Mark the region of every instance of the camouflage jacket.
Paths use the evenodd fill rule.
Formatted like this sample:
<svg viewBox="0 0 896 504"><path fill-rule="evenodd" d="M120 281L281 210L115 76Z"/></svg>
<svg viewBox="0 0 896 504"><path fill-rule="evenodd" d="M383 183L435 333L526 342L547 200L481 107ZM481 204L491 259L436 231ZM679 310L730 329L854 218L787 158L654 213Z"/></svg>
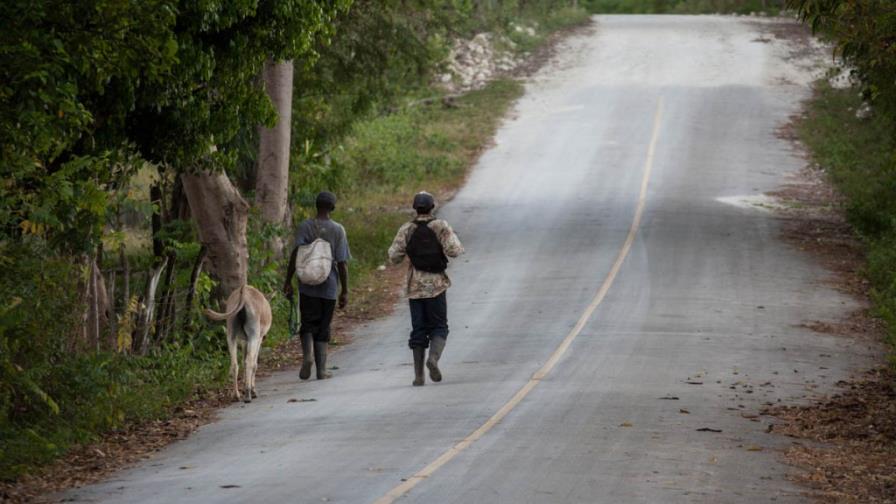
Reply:
<svg viewBox="0 0 896 504"><path fill-rule="evenodd" d="M416 270L410 262L407 276L406 293L409 299L418 299L435 297L446 291L452 284L446 273L433 273ZM464 249L460 241L448 223L440 219L436 219L430 215L418 215L414 220L428 221L428 226L434 231L440 242L446 256L450 258L456 257L463 253ZM388 251L389 260L393 264L400 264L406 256L406 247L412 232L416 229L416 224L412 221L402 225L395 237Z"/></svg>

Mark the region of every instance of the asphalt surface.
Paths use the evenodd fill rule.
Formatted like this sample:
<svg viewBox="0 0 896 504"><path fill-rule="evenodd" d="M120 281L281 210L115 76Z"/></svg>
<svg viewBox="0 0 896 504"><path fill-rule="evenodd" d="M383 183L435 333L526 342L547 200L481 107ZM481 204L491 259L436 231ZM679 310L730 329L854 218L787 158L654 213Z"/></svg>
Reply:
<svg viewBox="0 0 896 504"><path fill-rule="evenodd" d="M775 133L809 93L807 84L822 71L810 65L819 49L777 38L787 22L724 17L616 16L597 18L594 32L565 41L557 58L537 75L458 196L439 213L453 224L468 252L449 268L454 284L448 295L451 333L443 359L444 382L412 388L411 354L406 345L410 319L403 304L388 318L357 329L354 343L331 357L334 379L299 383L295 372L278 374L259 384L259 400L225 409L217 421L138 467L63 496L74 501L131 502L374 502L403 484L413 486L398 502L457 503L803 502L805 497L787 481L777 451L790 440L766 433L770 418L749 419L767 403L799 401L832 389L833 383L867 361L869 350L798 326L804 321L834 319L854 308L854 301L825 284L826 274L811 258L780 241L780 218L750 198L776 188L804 164L799 152ZM609 289L570 343L568 337L603 285ZM468 438L525 387L527 392L474 440ZM530 380L553 354L560 358L542 379ZM629 236L630 241L614 277L611 273ZM569 345L562 355L553 353L566 338ZM435 470L419 472L438 459Z"/></svg>

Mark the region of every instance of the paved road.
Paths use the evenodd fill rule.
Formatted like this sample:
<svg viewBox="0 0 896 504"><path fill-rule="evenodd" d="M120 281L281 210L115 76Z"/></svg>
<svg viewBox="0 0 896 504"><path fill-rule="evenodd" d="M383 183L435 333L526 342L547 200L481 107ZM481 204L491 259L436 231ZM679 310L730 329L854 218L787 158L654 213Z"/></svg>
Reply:
<svg viewBox="0 0 896 504"><path fill-rule="evenodd" d="M775 131L807 95L811 74L804 65L809 51L774 37L782 22L755 23L728 17L598 17L595 32L568 40L558 58L537 76L455 200L443 209L469 251L450 268L456 285L449 293L451 334L444 358L445 382L412 389L407 309L360 329L355 343L331 359L340 368L332 381L299 383L294 373L278 374L261 384L259 401L223 410L220 420L141 466L65 496L80 501L132 502L373 502L391 493L401 502L462 503L801 502L773 451L788 441L765 433L768 421L743 418L769 402L801 399L811 384L822 392L868 358L847 342L797 327L801 321L833 318L853 308L853 301L823 285L824 271L778 239L780 220L748 199L778 187L803 161ZM287 403L290 397L317 401Z"/></svg>

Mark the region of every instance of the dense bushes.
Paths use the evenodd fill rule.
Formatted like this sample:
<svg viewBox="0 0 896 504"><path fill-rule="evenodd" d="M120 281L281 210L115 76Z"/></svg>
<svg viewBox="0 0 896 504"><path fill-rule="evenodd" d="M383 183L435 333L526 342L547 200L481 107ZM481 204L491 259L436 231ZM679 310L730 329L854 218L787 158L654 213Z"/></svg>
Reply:
<svg viewBox="0 0 896 504"><path fill-rule="evenodd" d="M814 31L831 38L836 45L837 53L850 67L862 85L864 97L869 100L884 114L896 120L896 43L896 3L891 0L789 0L789 5L797 9L801 17L811 25Z"/></svg>

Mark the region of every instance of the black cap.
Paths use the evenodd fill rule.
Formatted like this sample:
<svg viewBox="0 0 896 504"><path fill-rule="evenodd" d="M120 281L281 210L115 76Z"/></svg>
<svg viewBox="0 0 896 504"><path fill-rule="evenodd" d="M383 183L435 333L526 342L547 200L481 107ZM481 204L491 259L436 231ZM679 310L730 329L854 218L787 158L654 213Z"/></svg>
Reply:
<svg viewBox="0 0 896 504"><path fill-rule="evenodd" d="M332 193L328 191L321 191L317 196L315 201L316 207L320 208L323 207L329 207L330 209L334 209L336 204L336 196Z"/></svg>
<svg viewBox="0 0 896 504"><path fill-rule="evenodd" d="M435 206L435 202L434 198L429 192L421 191L415 195L413 202L413 209L430 209Z"/></svg>

